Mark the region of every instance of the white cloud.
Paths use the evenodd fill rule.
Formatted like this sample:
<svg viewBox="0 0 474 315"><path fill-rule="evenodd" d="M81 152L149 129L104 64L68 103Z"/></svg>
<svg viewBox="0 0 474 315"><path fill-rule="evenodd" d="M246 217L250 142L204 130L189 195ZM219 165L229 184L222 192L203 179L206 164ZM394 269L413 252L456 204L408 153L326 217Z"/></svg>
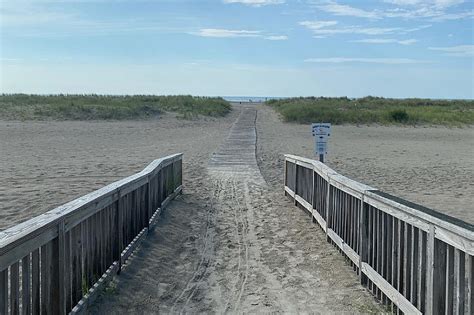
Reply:
<svg viewBox="0 0 474 315"><path fill-rule="evenodd" d="M310 63L365 63L388 64L413 64L426 63L429 61L413 59L405 58L361 58L339 57L332 57L330 58L310 58L303 61Z"/></svg>
<svg viewBox="0 0 474 315"><path fill-rule="evenodd" d="M355 34L376 35L393 34L402 29L397 27L391 28L380 28L376 27L368 28L356 26L350 26L348 27L333 29L328 29L312 30L316 34L330 35L341 34Z"/></svg>
<svg viewBox="0 0 474 315"><path fill-rule="evenodd" d="M274 41L279 41L288 40L288 36L284 35L272 35L264 37L264 39Z"/></svg>
<svg viewBox="0 0 474 315"><path fill-rule="evenodd" d="M192 32L188 34L204 37L225 38L262 38L266 40L276 41L280 41L287 40L289 36L283 35L274 35L266 34L262 31L246 30L234 30L224 29L208 28L204 28L196 32Z"/></svg>
<svg viewBox="0 0 474 315"><path fill-rule="evenodd" d="M428 25L423 25L412 28L404 29L403 32L406 33L414 32L422 30L428 28L432 27L432 25L430 24L426 24Z"/></svg>
<svg viewBox="0 0 474 315"><path fill-rule="evenodd" d="M474 57L474 45L458 45L460 46L442 47L430 47L427 49L444 52L446 56L465 57Z"/></svg>
<svg viewBox="0 0 474 315"><path fill-rule="evenodd" d="M449 20L456 20L468 18L474 16L474 11L465 11L449 13L444 10L444 8L440 8L435 6L421 6L423 7L404 8L400 8L390 9L384 12L384 17L394 18L417 19L427 19L431 21L438 22Z"/></svg>
<svg viewBox="0 0 474 315"><path fill-rule="evenodd" d="M334 26L339 23L336 21L303 21L298 23L312 31L314 35L319 36L331 35L342 34L357 34L374 35L391 34L402 29L397 27L393 28L378 28L374 27L372 28L368 28L357 26L353 26L334 28L329 28L330 26Z"/></svg>
<svg viewBox="0 0 474 315"><path fill-rule="evenodd" d="M394 43L402 45L410 45L415 43L418 41L415 39L399 40L395 39L381 38L369 38L371 39L366 39L354 40L350 42L360 43L377 44L389 44Z"/></svg>
<svg viewBox="0 0 474 315"><path fill-rule="evenodd" d="M415 43L419 41L415 39L408 39L406 40L402 40L398 41L399 44L404 45L410 45Z"/></svg>
<svg viewBox="0 0 474 315"><path fill-rule="evenodd" d="M448 20L457 20L466 18L470 18L474 17L474 11L463 11L465 12L453 13L448 13L439 15L432 18L432 20L436 22Z"/></svg>
<svg viewBox="0 0 474 315"><path fill-rule="evenodd" d="M260 37L261 35L261 31L238 30L219 29L209 28L204 28L206 29L201 29L197 32L190 34L205 37L230 38L241 37Z"/></svg>
<svg viewBox="0 0 474 315"><path fill-rule="evenodd" d="M403 34L418 31L425 28L431 27L431 25L423 25L418 27L407 29L409 28L393 27L368 27L354 26L334 27L330 27L338 24L338 21L303 21L298 23L312 31L316 38L319 36L325 36L341 34L351 34L374 35Z"/></svg>
<svg viewBox="0 0 474 315"><path fill-rule="evenodd" d="M377 19L381 18L379 12L375 11L368 11L353 7L348 5L344 5L334 2L327 4L318 6L318 8L326 12L341 16L349 16L366 18Z"/></svg>
<svg viewBox="0 0 474 315"><path fill-rule="evenodd" d="M282 4L286 2L283 0L223 0L223 2L227 4L238 3L250 6L259 7L269 5L271 5Z"/></svg>
<svg viewBox="0 0 474 315"><path fill-rule="evenodd" d="M323 4L319 3L315 4L315 7L323 11L340 16L347 16L374 19L393 18L420 19L428 19L437 22L448 20L452 20L468 18L474 16L473 10L453 12L447 12L448 9L464 2L463 0L386 0L385 2L392 4L397 7L387 9L365 10L352 6L338 3L330 0Z"/></svg>
<svg viewBox="0 0 474 315"><path fill-rule="evenodd" d="M362 43L377 44L382 44L395 43L398 41L394 39L385 39L375 38L373 39L368 39L354 40L350 42Z"/></svg>
<svg viewBox="0 0 474 315"><path fill-rule="evenodd" d="M383 2L399 5L416 5L423 1L421 0L386 0Z"/></svg>
<svg viewBox="0 0 474 315"><path fill-rule="evenodd" d="M316 30L330 26L333 26L339 23L336 21L304 21L299 23L301 25L307 27L307 28L312 30Z"/></svg>
<svg viewBox="0 0 474 315"><path fill-rule="evenodd" d="M390 3L401 6L415 6L419 5L424 6L435 6L441 8L446 8L460 4L466 1L462 0L387 0L384 2Z"/></svg>

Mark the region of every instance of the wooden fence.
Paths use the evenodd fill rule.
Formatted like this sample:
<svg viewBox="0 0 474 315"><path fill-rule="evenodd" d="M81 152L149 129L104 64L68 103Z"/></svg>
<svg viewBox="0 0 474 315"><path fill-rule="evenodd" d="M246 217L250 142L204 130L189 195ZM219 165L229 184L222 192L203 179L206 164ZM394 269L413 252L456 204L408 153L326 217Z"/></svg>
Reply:
<svg viewBox="0 0 474 315"><path fill-rule="evenodd" d="M80 313L92 302L100 287L110 280L112 275L120 272L122 264L155 223L163 207L181 191L182 179L182 154L177 154L153 161L141 172L102 188L9 229L0 232L0 314L55 314Z"/></svg>
<svg viewBox="0 0 474 315"><path fill-rule="evenodd" d="M361 284L373 293L382 303L387 305L395 312L407 314L474 314L474 297L473 293L474 277L474 226L465 222L385 193L342 176L320 162L286 154L285 159L285 193L291 197L297 205L305 209L327 234L327 238L350 260L351 264L360 277Z"/></svg>

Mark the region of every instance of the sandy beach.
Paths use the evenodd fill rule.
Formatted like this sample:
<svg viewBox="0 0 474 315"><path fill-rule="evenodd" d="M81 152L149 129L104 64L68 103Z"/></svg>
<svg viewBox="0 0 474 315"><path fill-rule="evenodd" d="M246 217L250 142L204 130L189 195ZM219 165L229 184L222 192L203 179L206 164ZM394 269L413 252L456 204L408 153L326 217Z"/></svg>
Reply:
<svg viewBox="0 0 474 315"><path fill-rule="evenodd" d="M123 272L101 296L91 313L222 312L278 312L357 313L377 312L382 310L369 293L358 284L358 278L335 248L326 242L325 236L304 212L296 208L282 194L282 158L284 153L313 157L313 144L308 126L282 123L272 109L257 104L253 109L256 116L256 145L255 168L244 174L215 173L209 163L215 151L219 153L242 109L238 105L228 117L219 119L180 120L168 114L156 121L94 122L0 122L0 182L0 230L25 220L90 191L140 170L155 158L177 152L184 152L184 192L164 213L157 226L127 264ZM474 167L472 163L474 144L474 128L453 129L424 127L334 126L329 146L328 164L342 174L407 199L472 222L473 216Z"/></svg>
<svg viewBox="0 0 474 315"><path fill-rule="evenodd" d="M171 114L166 114L157 120L147 121L118 121L114 122L94 121L89 122L79 121L30 121L26 122L0 121L0 198L1 209L0 220L0 230L44 212L117 180L140 171L154 159L178 152L184 152L186 166L184 172L185 177L190 178L197 167L211 155L217 143L223 141L229 127L235 119L237 111L224 118L216 119L204 118L194 121L177 119Z"/></svg>
<svg viewBox="0 0 474 315"><path fill-rule="evenodd" d="M335 125L332 129L332 133L328 146L327 164L339 173L365 184L397 196L469 222L474 224L474 128L417 127ZM288 153L314 159L314 145L309 126L305 125L283 123L274 111L263 106L259 112L257 127L259 137L258 146L258 161L264 176L269 183L278 186L283 182L283 174L279 171L283 165L283 154Z"/></svg>

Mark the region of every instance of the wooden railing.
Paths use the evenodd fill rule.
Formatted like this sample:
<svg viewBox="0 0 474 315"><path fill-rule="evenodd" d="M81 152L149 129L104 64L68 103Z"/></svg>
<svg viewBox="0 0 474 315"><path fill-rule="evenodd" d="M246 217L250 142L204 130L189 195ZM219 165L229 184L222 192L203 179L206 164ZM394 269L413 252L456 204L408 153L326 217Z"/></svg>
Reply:
<svg viewBox="0 0 474 315"><path fill-rule="evenodd" d="M92 302L100 287L110 280L112 275L120 272L121 266L148 231L156 222L162 208L181 191L182 179L182 154L177 154L153 161L141 172L102 188L18 225L0 232L0 314L62 314L82 312L88 304Z"/></svg>
<svg viewBox="0 0 474 315"><path fill-rule="evenodd" d="M468 223L396 197L359 183L340 175L320 162L286 154L285 159L285 193L293 199L297 205L305 209L327 234L328 241L332 242L350 261L355 271L359 274L361 283L377 297L382 303L390 306L394 312L409 314L474 314L474 226Z"/></svg>

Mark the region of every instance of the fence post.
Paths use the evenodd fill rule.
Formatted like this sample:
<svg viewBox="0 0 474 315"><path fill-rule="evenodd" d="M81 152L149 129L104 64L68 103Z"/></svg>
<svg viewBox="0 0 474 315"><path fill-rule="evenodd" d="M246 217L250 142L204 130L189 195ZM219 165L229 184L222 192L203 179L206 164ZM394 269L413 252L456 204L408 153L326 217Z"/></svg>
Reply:
<svg viewBox="0 0 474 315"><path fill-rule="evenodd" d="M328 176L327 182L328 186L326 198L326 237L328 242L332 241L331 240L328 234L329 229L331 226L332 215L330 211L331 197L331 190L330 177Z"/></svg>
<svg viewBox="0 0 474 315"><path fill-rule="evenodd" d="M179 172L180 184L182 187L183 183L183 162L182 155L179 160L179 164L180 166L179 171L180 173ZM181 194L183 193L183 189L182 188L180 192Z"/></svg>
<svg viewBox="0 0 474 315"><path fill-rule="evenodd" d="M160 171L160 195L161 193L160 202L160 208L162 208L163 202L165 200L166 196L166 184L165 167L162 167Z"/></svg>
<svg viewBox="0 0 474 315"><path fill-rule="evenodd" d="M152 215L153 210L152 207L151 188L150 180L150 176L147 176L146 192L146 196L145 199L147 204L146 209L145 226L148 230L149 229L150 223L150 219Z"/></svg>
<svg viewBox="0 0 474 315"><path fill-rule="evenodd" d="M315 176L314 165L312 169L311 167L312 175L312 204L311 219L313 223L317 221L315 219L314 216L314 212L316 208L316 194Z"/></svg>
<svg viewBox="0 0 474 315"><path fill-rule="evenodd" d="M293 195L294 199L294 203L297 207L298 204L296 198L298 186L298 168L297 161L295 161L295 184L294 197Z"/></svg>
<svg viewBox="0 0 474 315"><path fill-rule="evenodd" d="M426 273L427 271L426 280L426 314L433 314L434 310L434 304L433 295L434 287L433 289L434 283L434 258L435 254L434 250L435 242L435 229L433 225L431 225L427 236L427 253L426 262L427 266Z"/></svg>
<svg viewBox="0 0 474 315"><path fill-rule="evenodd" d="M360 206L359 229L359 250L360 248L359 257L359 274L360 282L363 286L367 285L367 279L366 275L362 272L362 264L368 261L368 239L367 218L368 210L364 201L364 194L360 201Z"/></svg>
<svg viewBox="0 0 474 315"><path fill-rule="evenodd" d="M174 175L174 162L175 161L171 162L171 181L172 179L171 186L172 187L171 190L170 195L174 192L175 186L176 185Z"/></svg>
<svg viewBox="0 0 474 315"><path fill-rule="evenodd" d="M59 314L66 314L66 288L64 278L65 280L65 273L67 269L65 265L66 258L65 229L65 224L64 220L59 221L58 234L58 283L58 294L59 310Z"/></svg>
<svg viewBox="0 0 474 315"><path fill-rule="evenodd" d="M118 267L117 274L120 274L122 266L122 262L121 257L123 241L123 206L122 195L121 190L118 191L117 208L117 212L118 212L116 217L117 234L117 257L115 257L115 259L118 263Z"/></svg>

